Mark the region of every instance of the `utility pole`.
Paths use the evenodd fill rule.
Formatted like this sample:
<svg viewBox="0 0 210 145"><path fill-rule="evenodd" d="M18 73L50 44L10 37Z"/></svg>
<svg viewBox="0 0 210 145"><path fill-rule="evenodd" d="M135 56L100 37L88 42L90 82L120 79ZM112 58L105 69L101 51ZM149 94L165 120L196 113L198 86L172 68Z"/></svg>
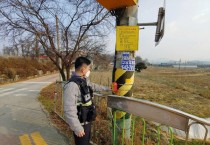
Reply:
<svg viewBox="0 0 210 145"><path fill-rule="evenodd" d="M132 97L133 93L132 88L133 88L135 68L135 52L138 48L139 29L137 17L138 9L138 0L121 0L113 2L112 0L98 0L98 2L109 10L110 10L111 14L116 17L116 44L114 62L114 66L112 74L112 82L113 84L112 89L114 94L121 96ZM111 111L114 115L116 112L116 125L113 121L113 138L112 142L116 145L121 144L130 144L130 139L131 133L130 135L131 121L131 115L125 112L114 109Z"/></svg>
<svg viewBox="0 0 210 145"><path fill-rule="evenodd" d="M110 0L97 0L99 3L110 11L112 15L116 16L116 26L117 24L116 33L116 44L114 62L114 66L112 74L112 89L114 94L120 96L133 97L133 90L132 92L134 82L135 64L135 51L138 50L139 26L156 26L156 30L155 41L157 46L164 34L165 12L165 8L161 7L159 10L158 18L157 22L147 23L138 23L137 15L138 13L138 0L120 0L116 1ZM117 126L117 129L116 133L113 129L113 139L112 141L114 145L123 144L130 144L130 140L131 132L130 134L131 122L131 115L125 112L120 111L115 109L111 110L116 118L116 125L113 121L112 127ZM120 137L122 133L125 138ZM123 143L120 143L121 138ZM165 6L165 1L164 4Z"/></svg>
<svg viewBox="0 0 210 145"><path fill-rule="evenodd" d="M133 96L133 92L132 90L134 81L135 65L135 51L128 51L124 50L122 51L118 51L120 45L116 45L115 54L114 65L112 78L112 82L117 84L117 91L114 93L119 96L124 96L131 97ZM135 5L126 8L122 10L119 10L123 13L121 17L117 17L116 22L117 27L120 26L137 26L138 19L137 21L137 19L138 7L139 6ZM117 132L117 136L119 136L119 134L122 134L123 126L125 127L125 143L128 144L130 140L131 117L131 115L127 113L120 111L116 110L116 123L119 128L120 128ZM125 29L129 29L129 27L125 27ZM117 141L118 145L119 141ZM138 43L138 39L137 42L135 43ZM126 40L121 40L124 41ZM121 43L123 42L118 42Z"/></svg>
<svg viewBox="0 0 210 145"><path fill-rule="evenodd" d="M58 18L56 14L55 18L56 16L56 26L57 40L57 48L59 54L60 52L60 40L59 27ZM61 58L58 58L58 62L61 69L62 66L61 61ZM59 74L59 78L60 80L58 81L62 81L62 78L60 72ZM62 54L61 53L61 55L62 55Z"/></svg>
<svg viewBox="0 0 210 145"><path fill-rule="evenodd" d="M180 58L179 65L179 71L181 68L181 60Z"/></svg>
<svg viewBox="0 0 210 145"><path fill-rule="evenodd" d="M38 37L36 33L35 40L35 56L38 61L39 61L40 53L39 55L40 51L38 47L39 47Z"/></svg>

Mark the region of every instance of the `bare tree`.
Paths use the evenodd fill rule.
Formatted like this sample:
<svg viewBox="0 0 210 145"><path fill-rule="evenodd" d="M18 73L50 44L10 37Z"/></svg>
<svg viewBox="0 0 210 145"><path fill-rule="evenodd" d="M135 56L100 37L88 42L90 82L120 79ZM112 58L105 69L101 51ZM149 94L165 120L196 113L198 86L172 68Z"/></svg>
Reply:
<svg viewBox="0 0 210 145"><path fill-rule="evenodd" d="M17 56L28 57L35 58L39 58L40 50L40 46L37 39L35 38L37 37L25 37L24 39L20 38L22 39L13 38L13 40L12 44L9 45L4 48L4 50L5 54L10 55Z"/></svg>
<svg viewBox="0 0 210 145"><path fill-rule="evenodd" d="M11 38L23 38L29 37L32 35L37 37L37 39L42 46L46 54L50 59L54 63L58 69L61 75L63 80L68 80L70 73L70 68L73 63L75 57L79 52L83 52L87 53L92 51L97 52L101 52L104 48L104 44L102 38L108 34L108 30L112 24L108 21L109 13L96 3L95 0L0 0L0 29L4 37L7 36ZM61 34L61 42L59 43L56 38L57 34ZM58 25L56 25L56 18L58 18ZM61 66L59 63L59 59L61 59ZM65 69L67 75L64 74ZM60 46L60 49L57 47Z"/></svg>
<svg viewBox="0 0 210 145"><path fill-rule="evenodd" d="M112 62L114 57L110 54L104 53L92 53L92 57L91 55L93 62L93 69L98 70L107 70L111 68L109 67Z"/></svg>
<svg viewBox="0 0 210 145"><path fill-rule="evenodd" d="M15 52L13 48L8 46L5 46L3 49L3 54L6 55L10 56L11 55L15 55Z"/></svg>

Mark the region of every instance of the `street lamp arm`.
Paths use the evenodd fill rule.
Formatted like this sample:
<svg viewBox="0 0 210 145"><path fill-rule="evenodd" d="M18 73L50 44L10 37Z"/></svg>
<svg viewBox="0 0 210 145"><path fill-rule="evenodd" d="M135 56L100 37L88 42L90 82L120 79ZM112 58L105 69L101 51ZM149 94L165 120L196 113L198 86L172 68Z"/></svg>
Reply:
<svg viewBox="0 0 210 145"><path fill-rule="evenodd" d="M157 22L153 22L149 23L139 23L136 25L141 26L157 26Z"/></svg>

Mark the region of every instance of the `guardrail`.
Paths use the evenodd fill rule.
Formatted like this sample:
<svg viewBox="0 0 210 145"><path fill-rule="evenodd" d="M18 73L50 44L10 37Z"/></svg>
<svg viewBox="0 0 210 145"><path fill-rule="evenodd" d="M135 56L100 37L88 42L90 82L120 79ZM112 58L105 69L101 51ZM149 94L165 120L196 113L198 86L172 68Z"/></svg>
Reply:
<svg viewBox="0 0 210 145"><path fill-rule="evenodd" d="M144 100L127 97L122 97L113 95L109 95L108 98L108 107L118 109L137 116L143 118L147 120L153 121L160 124L158 127L158 133L160 130L160 126L163 125L169 126L170 134L170 144L173 144L173 130L172 128L181 130L185 132L186 134L186 139L185 137L186 145L189 138L189 133L190 127L194 124L198 124L202 125L205 129L205 135L203 139L203 144L205 144L207 137L208 131L207 126L210 126L210 122L205 119L201 118L195 116L175 109L162 105ZM160 134L158 134L158 144L160 144Z"/></svg>
<svg viewBox="0 0 210 145"><path fill-rule="evenodd" d="M144 145L149 143L160 145L168 144L172 145L175 144L175 136L173 132L175 128L182 131L186 133L185 141L185 145L189 144L188 143L189 137L189 133L190 129L193 124L199 124L203 126L205 130L205 134L203 138L203 145L206 143L208 131L207 127L210 126L210 122L205 119L186 113L182 111L178 110L162 105L144 100L129 97L125 97L113 95L108 95L98 94L94 93L94 101L96 105L98 114L96 119L93 123L92 132L92 136L91 140L93 144L102 145L107 145L111 144L116 145L120 144L124 145L125 144L137 145L141 144ZM55 97L54 110L63 120L64 119L62 103L63 99L62 90L63 82L57 82ZM125 117L121 118L123 123L119 126L117 122L116 114L117 110L120 110L131 114L131 126L127 126L125 123ZM130 130L131 138L128 140L125 139L125 134L127 130Z"/></svg>

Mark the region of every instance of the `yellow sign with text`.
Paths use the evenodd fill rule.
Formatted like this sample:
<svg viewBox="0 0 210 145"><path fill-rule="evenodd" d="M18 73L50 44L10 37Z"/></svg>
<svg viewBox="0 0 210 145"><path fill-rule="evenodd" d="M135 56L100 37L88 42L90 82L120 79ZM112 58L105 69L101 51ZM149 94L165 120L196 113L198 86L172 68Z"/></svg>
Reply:
<svg viewBox="0 0 210 145"><path fill-rule="evenodd" d="M117 26L116 31L116 51L134 51L138 50L139 33L139 26Z"/></svg>

